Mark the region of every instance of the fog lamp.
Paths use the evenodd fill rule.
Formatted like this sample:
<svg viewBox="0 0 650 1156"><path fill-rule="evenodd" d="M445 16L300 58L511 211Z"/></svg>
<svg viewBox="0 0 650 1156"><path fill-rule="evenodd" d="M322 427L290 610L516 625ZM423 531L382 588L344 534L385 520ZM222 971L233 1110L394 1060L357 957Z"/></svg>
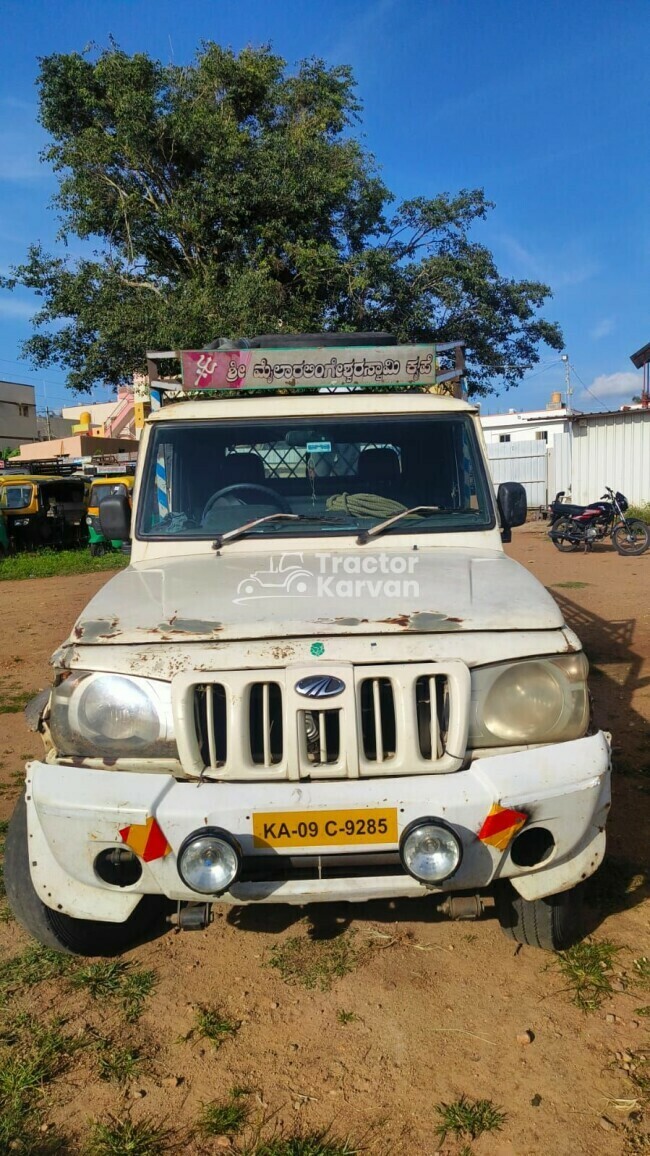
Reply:
<svg viewBox="0 0 650 1156"><path fill-rule="evenodd" d="M461 844L451 829L436 819L425 818L416 820L405 829L400 844L400 853L403 865L413 877L424 883L439 883L451 876L458 868L462 855Z"/></svg>
<svg viewBox="0 0 650 1156"><path fill-rule="evenodd" d="M178 856L178 869L182 880L189 888L202 894L220 894L227 890L238 878L241 868L242 859L240 847L232 836L218 828L206 828L192 834L184 841Z"/></svg>

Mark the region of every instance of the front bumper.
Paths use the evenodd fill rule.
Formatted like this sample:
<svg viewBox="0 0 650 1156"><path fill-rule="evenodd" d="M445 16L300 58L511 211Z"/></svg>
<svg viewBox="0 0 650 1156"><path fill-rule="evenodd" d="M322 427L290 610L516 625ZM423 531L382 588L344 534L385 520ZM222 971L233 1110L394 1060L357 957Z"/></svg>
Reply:
<svg viewBox="0 0 650 1156"><path fill-rule="evenodd" d="M217 826L235 835L251 870L217 901L225 903L282 902L301 904L317 901L383 899L482 890L498 878L509 878L523 898L534 899L569 889L593 873L604 856L606 819L610 801L610 750L607 736L601 732L583 739L526 751L477 759L466 771L428 776L316 782L238 783L178 782L169 774L104 771L34 762L28 764L26 793L31 872L36 892L45 904L74 917L119 922L128 918L143 894L161 894L178 901L206 900L181 882L175 855L187 835L205 826ZM253 848L252 812L397 807L399 832L417 818L436 815L453 828L463 845L463 859L455 875L436 888L425 887L401 869L396 859L397 843L383 847L336 847L336 872L326 870L331 853L260 850ZM142 876L133 886L120 888L100 880L93 865L101 850L123 846L119 831L131 825L143 825L154 816L169 845L169 852L142 864ZM554 844L551 854L534 868L518 866L511 857L512 843L502 851L478 839L478 833L493 804L526 812L529 817L525 830L541 826L552 833Z"/></svg>

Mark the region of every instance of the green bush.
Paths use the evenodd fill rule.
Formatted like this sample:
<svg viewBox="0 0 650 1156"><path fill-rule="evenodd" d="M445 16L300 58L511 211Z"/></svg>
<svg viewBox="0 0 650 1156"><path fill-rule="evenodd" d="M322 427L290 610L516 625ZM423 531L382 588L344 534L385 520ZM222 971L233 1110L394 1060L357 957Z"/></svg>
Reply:
<svg viewBox="0 0 650 1156"><path fill-rule="evenodd" d="M650 501L637 506L630 506L626 512L626 518L638 518L650 524Z"/></svg>

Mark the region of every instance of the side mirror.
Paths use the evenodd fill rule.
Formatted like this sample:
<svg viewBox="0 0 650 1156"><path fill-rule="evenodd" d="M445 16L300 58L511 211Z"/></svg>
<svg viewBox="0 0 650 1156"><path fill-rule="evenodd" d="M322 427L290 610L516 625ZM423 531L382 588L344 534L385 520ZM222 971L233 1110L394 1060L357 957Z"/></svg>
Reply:
<svg viewBox="0 0 650 1156"><path fill-rule="evenodd" d="M112 541L118 540L125 541L130 538L131 530L131 509L128 497L124 495L115 495L104 499L99 506L99 519L102 533L105 538Z"/></svg>
<svg viewBox="0 0 650 1156"><path fill-rule="evenodd" d="M497 493L497 502L502 528L502 541L507 542L511 541L511 528L524 524L527 516L527 498L524 486L515 482L507 482L499 485Z"/></svg>

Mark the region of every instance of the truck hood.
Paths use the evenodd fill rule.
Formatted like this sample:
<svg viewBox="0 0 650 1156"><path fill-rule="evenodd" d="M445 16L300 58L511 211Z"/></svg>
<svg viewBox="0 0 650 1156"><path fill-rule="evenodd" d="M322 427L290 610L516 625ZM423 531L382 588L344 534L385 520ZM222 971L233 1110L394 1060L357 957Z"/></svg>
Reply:
<svg viewBox="0 0 650 1156"><path fill-rule="evenodd" d="M520 565L499 551L442 548L408 553L348 551L275 555L227 552L133 565L110 580L89 603L74 627L69 642L87 644L258 639L337 635L415 632L552 630L564 625L560 609L541 584Z"/></svg>

